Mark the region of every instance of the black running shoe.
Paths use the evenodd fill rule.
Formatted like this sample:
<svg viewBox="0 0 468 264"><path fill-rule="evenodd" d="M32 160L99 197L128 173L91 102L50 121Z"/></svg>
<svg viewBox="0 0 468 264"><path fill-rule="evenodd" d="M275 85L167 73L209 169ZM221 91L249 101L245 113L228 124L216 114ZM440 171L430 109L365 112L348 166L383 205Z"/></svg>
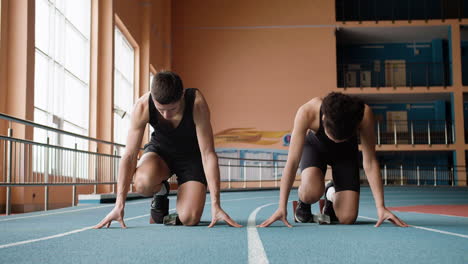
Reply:
<svg viewBox="0 0 468 264"><path fill-rule="evenodd" d="M169 182L165 181L161 183L164 184L166 188L167 192L163 195L159 194L158 193L154 194L153 199L151 203L150 218L150 224L155 224L153 223L162 224L163 222L164 216L168 215L169 213L169 201L168 196L170 188Z"/></svg>
<svg viewBox="0 0 468 264"><path fill-rule="evenodd" d="M170 214L164 217L163 222L164 225L183 225L179 218L177 213L172 213L174 214Z"/></svg>
<svg viewBox="0 0 468 264"><path fill-rule="evenodd" d="M332 201L328 200L326 196L326 194L328 190L330 187L334 187L334 185L333 181L330 181L326 184L325 189L325 195L324 193L325 202L322 213L329 216L330 217L330 221L334 222L338 221L338 218L337 218L334 210Z"/></svg>
<svg viewBox="0 0 468 264"><path fill-rule="evenodd" d="M294 218L295 222L304 223L309 223L313 221L313 216L311 212L311 204L308 204L304 203L300 200L299 199L298 204L295 213Z"/></svg>

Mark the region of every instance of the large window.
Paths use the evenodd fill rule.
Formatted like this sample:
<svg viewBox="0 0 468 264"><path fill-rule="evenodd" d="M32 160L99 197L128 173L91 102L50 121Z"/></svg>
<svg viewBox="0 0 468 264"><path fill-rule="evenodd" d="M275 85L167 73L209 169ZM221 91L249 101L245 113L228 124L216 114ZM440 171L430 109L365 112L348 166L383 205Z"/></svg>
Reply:
<svg viewBox="0 0 468 264"><path fill-rule="evenodd" d="M89 121L89 96L90 34L90 0L71 1L67 0L36 0L35 43L35 77L34 116L35 122L83 135L88 135ZM87 143L82 140L71 138L67 136L54 135L35 128L34 137L35 142L46 142L49 137L49 143L72 148L77 144L79 149L87 149Z"/></svg>
<svg viewBox="0 0 468 264"><path fill-rule="evenodd" d="M134 68L135 60L134 49L119 29L116 26L115 31L115 47L114 92L114 142L122 144L126 144L126 139L130 124L130 116L133 105L134 93L134 78L135 72Z"/></svg>

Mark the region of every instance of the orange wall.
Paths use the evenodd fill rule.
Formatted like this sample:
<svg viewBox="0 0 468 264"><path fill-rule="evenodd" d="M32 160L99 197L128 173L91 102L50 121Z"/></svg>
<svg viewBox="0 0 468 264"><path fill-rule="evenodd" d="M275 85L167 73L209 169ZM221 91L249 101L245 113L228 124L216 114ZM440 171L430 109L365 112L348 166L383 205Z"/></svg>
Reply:
<svg viewBox="0 0 468 264"><path fill-rule="evenodd" d="M114 0L114 4L115 12L124 23L126 27L131 33L134 39L138 42L141 40L141 12L143 7L147 8L145 4L147 1L123 0Z"/></svg>
<svg viewBox="0 0 468 264"><path fill-rule="evenodd" d="M213 1L203 1L185 0L173 2L173 69L181 75L186 87L197 87L203 92L211 108L213 129L215 133L223 129L246 127L261 130L290 130L298 107L313 97L324 95L336 86L335 32L334 21L334 1L295 1L294 6L282 1L231 1L232 5ZM236 144L240 147L249 145Z"/></svg>
<svg viewBox="0 0 468 264"><path fill-rule="evenodd" d="M157 71L166 70L171 69L171 4L172 0L161 0L159 1L153 1L151 18L150 37L151 48L150 53L150 64L154 66Z"/></svg>

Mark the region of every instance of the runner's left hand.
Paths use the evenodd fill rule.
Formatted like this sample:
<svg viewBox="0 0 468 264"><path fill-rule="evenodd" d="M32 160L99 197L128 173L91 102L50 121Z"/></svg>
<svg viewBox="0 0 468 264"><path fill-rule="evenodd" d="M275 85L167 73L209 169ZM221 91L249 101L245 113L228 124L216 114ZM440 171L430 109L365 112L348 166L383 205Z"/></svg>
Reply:
<svg viewBox="0 0 468 264"><path fill-rule="evenodd" d="M236 222L226 213L218 206L216 207L212 206L212 220L209 226L208 227L210 228L214 226L218 221L222 220L226 222L229 225L233 227L243 227Z"/></svg>

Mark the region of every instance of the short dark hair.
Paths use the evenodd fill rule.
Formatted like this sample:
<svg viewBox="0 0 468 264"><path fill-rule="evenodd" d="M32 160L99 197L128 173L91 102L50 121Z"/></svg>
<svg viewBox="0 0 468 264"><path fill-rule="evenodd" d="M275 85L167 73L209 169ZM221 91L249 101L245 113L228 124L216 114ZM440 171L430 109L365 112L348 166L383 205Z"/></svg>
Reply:
<svg viewBox="0 0 468 264"><path fill-rule="evenodd" d="M349 138L355 134L359 125L363 118L364 112L364 104L362 100L356 97L343 94L341 93L333 92L330 93L323 99L321 108L324 115L325 115L324 126L332 137L337 140L344 140Z"/></svg>
<svg viewBox="0 0 468 264"><path fill-rule="evenodd" d="M181 79L176 73L168 71L161 71L154 76L151 88L151 95L158 103L163 104L170 104L176 102L180 100L183 94L183 84Z"/></svg>

